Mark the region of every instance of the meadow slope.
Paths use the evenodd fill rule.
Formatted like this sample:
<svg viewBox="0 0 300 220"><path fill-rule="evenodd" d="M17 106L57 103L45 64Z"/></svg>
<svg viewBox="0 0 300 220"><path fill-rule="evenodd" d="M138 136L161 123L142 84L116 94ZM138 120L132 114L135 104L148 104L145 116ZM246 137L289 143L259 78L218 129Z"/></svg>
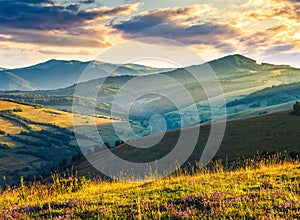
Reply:
<svg viewBox="0 0 300 220"><path fill-rule="evenodd" d="M7 177L7 182L14 183L22 175L26 177L35 175L38 176L44 172L49 172L50 168L54 166L58 166L62 161L70 161L73 155L79 154L80 150L77 145L76 139L73 130L73 125L78 126L83 128L94 123L98 126L103 126L110 123L112 120L106 117L94 117L87 115L74 114L67 112L44 107L40 105L21 104L11 101L0 100L0 178L0 185L3 184L3 176ZM89 142L88 134L86 138Z"/></svg>
<svg viewBox="0 0 300 220"><path fill-rule="evenodd" d="M287 110L243 119L239 119L228 121L226 125L226 130L221 145L217 151L214 160L219 159L230 164L239 159L241 161L246 158L252 158L256 155L266 152L271 153L280 152L289 154L295 157L300 155L300 140L299 131L300 117L290 114L291 110ZM171 152L178 141L181 133L180 130L165 132L165 134L161 141L154 146L143 149L130 146L135 139L113 149L108 149L115 154L124 159L138 163L146 161L153 161L158 160ZM209 124L200 126L199 138L192 154L184 165L193 164L200 160L203 150L206 145L211 126ZM75 164L80 174L85 175L92 172L97 173L97 172L84 157ZM97 164L99 159L106 160L102 151L94 153L94 159L90 158L93 164ZM176 151L174 160L169 163L173 165L176 164L176 158L182 158L182 155L185 155L185 147ZM143 143L153 143L157 139L158 135L153 135L142 138ZM185 132L189 132L194 133L195 127L185 128ZM112 162L107 160L107 165Z"/></svg>
<svg viewBox="0 0 300 220"><path fill-rule="evenodd" d="M18 188L8 188L2 191L0 197L0 218L5 219L135 219L297 219L300 215L300 163L288 161L275 163L275 159L269 159L257 161L248 161L248 165L233 171L225 171L223 167L216 165L214 171L203 170L191 175L182 173L151 182L116 182L88 181L83 178L69 177L64 179L54 176L55 184L42 185L37 182L28 187L21 182Z"/></svg>

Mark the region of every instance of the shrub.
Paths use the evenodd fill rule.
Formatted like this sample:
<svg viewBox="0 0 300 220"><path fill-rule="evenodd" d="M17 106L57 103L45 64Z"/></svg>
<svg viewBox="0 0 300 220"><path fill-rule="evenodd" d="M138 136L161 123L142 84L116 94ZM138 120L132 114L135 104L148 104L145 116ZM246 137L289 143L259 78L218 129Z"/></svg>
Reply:
<svg viewBox="0 0 300 220"><path fill-rule="evenodd" d="M20 112L24 111L20 108L17 108L13 109L13 112Z"/></svg>

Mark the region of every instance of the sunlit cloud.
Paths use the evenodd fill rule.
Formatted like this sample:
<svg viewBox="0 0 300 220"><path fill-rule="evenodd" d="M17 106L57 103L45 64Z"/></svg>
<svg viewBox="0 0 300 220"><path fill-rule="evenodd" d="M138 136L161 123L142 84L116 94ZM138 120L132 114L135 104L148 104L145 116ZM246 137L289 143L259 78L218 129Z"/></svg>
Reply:
<svg viewBox="0 0 300 220"><path fill-rule="evenodd" d="M215 17L215 10L209 5L196 5L183 8L178 8L160 9L142 13L126 21L122 21L113 25L114 28L122 32L124 38L153 37L162 37L179 41L188 45L212 45L217 49L225 53L229 53L235 51L234 45L227 41L227 39L235 38L240 35L240 30L227 24L219 23L207 19L209 15Z"/></svg>
<svg viewBox="0 0 300 220"><path fill-rule="evenodd" d="M38 60L56 57L78 59L91 59L96 56L102 51L126 40L143 37L161 37L179 41L189 46L208 59L214 59L228 54L239 53L258 59L270 59L274 56L274 61L278 62L282 56L282 62L294 65L298 65L288 54L300 55L300 2L296 0L245 0L241 1L231 0L222 0L223 7L217 7L219 3L197 4L181 7L163 7L153 10L146 10L148 2L124 1L124 5L109 6L101 5L99 1L93 0L64 1L40 0L23 0L11 1L5 0L0 3L0 50L22 51L18 55L23 54L29 60ZM2 62L7 62L7 58L3 57Z"/></svg>
<svg viewBox="0 0 300 220"><path fill-rule="evenodd" d="M125 5L112 8L108 7L95 8L83 11L79 11L77 5L74 4L66 6L52 5L50 1L45 0L41 1L36 1L32 4L33 1L25 0L27 1L5 1L0 3L0 26L2 35L12 36L6 39L7 40L18 42L24 42L49 45L72 46L109 46L110 44L103 39L110 33L110 28L105 26L105 24L101 25L100 21L106 21L122 15L127 15L137 10L139 4Z"/></svg>

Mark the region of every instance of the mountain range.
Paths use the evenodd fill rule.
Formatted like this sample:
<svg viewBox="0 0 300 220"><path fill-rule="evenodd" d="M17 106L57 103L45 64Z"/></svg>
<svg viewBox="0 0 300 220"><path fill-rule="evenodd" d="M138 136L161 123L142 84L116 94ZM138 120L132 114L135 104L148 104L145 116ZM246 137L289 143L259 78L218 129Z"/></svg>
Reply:
<svg viewBox="0 0 300 220"><path fill-rule="evenodd" d="M84 79L80 81L86 81L107 76L112 72L112 76L125 75L137 75L155 73L168 70L170 69L161 69L132 64L121 65L104 63L96 61L84 62L72 60L71 61L57 60L52 59L46 62L35 65L29 67L13 69L0 69L0 90L24 90L22 91L40 90L55 89L67 87L78 82L81 75L85 70L88 67L89 72Z"/></svg>
<svg viewBox="0 0 300 220"><path fill-rule="evenodd" d="M222 87L224 97L226 102L238 100L253 93L270 87L297 82L300 82L300 69L285 65L259 64L255 60L239 55L232 55L207 63L173 70L156 74L144 75L135 81L134 88L127 88L123 100L125 103L129 102L128 98L133 96L138 97L142 91L155 91L155 93L167 95L171 99L173 103L166 103L165 97L158 97L154 95L145 95L132 105L131 111L132 115L141 118L147 117L157 113L164 114L172 112L177 108L188 109L196 103L207 108L208 102L202 83L207 84L206 86L212 95L210 99L221 95L218 91L215 84L209 81L204 81L208 71L211 75L210 68L214 71ZM99 92L98 99L99 103L105 103L112 104L117 93L126 83L135 79L135 75L114 76L105 79L101 78L92 80L74 85L64 89L47 91L47 93L56 96L73 95L76 88L81 91L80 97L88 97ZM191 76L190 72L196 73L201 82L197 81L194 77ZM210 113L210 109L207 111L201 109L201 114L206 114L205 119ZM192 99L188 100L185 93L191 94ZM228 109L230 114L235 113L236 109ZM175 81L169 82L165 77ZM119 106L121 113L123 106ZM174 103L178 104L176 107Z"/></svg>
<svg viewBox="0 0 300 220"><path fill-rule="evenodd" d="M71 110L74 93L76 88L80 90L80 97L88 97L94 94L98 94L96 113L110 115L110 109L119 90L132 80L136 80L134 84L123 90L122 102L117 107L117 114L122 118L126 111L122 105L128 102L131 106L131 115L133 119L142 120L146 119L154 114L164 114L168 119L170 129L178 127L179 114L175 110L182 109L181 114L189 118L185 127L201 122L195 117L195 111L191 111L196 103L202 121L210 120L211 109L203 87L189 72L194 72L204 83L207 75L207 71L214 71L222 87L227 109L227 116L239 113L253 111L257 114L265 111L257 109L290 102L298 99L296 91L300 86L300 70L287 65L276 65L265 63L259 63L252 59L241 55L235 54L205 63L184 68L172 69L161 69L132 64L126 64L118 67L117 65L98 62L63 61L53 60L27 68L0 71L0 77L11 76L0 82L2 88L10 88L10 90L22 90L26 88L33 91L22 92L12 91L2 92L1 96L5 98L12 98L18 101L25 101L50 106L55 108ZM207 86L212 94L212 98L222 95L213 84ZM140 97L135 103L130 103L130 97L138 97L143 90L151 93ZM84 70L88 72L87 77L80 79L80 83L76 83ZM293 96L288 93L284 96L281 91L293 90ZM163 94L171 98L171 103L164 97L156 94ZM223 106L219 106L216 110L223 114ZM88 100L80 102L88 106ZM187 99L187 92L193 99ZM55 89L64 85L68 85L63 88ZM51 90L34 90L38 88ZM110 71L114 73L106 77ZM283 111L286 107L278 109Z"/></svg>
<svg viewBox="0 0 300 220"><path fill-rule="evenodd" d="M68 87L78 82L85 82L90 80L103 78L108 76L112 77L121 76L132 76L149 75L159 73L164 73L170 75L175 78L185 77L185 69L163 69L133 64L125 64L121 65L105 63L97 61L84 62L72 60L71 61L57 60L49 60L49 61L28 67L15 69L0 69L0 90L20 90L24 91L39 90L50 90ZM213 70L221 81L231 81L241 79L248 79L252 82L251 77L259 75L261 77L259 81L255 80L256 84L260 85L262 81L270 80L275 85L289 83L297 81L299 76L294 74L300 70L287 65L274 65L265 63L259 64L254 60L238 54L224 57L220 59L211 61L207 63L185 68L187 69L204 66L208 64ZM79 80L80 77L85 70L89 74L84 74L85 77ZM120 79L115 79L119 81Z"/></svg>

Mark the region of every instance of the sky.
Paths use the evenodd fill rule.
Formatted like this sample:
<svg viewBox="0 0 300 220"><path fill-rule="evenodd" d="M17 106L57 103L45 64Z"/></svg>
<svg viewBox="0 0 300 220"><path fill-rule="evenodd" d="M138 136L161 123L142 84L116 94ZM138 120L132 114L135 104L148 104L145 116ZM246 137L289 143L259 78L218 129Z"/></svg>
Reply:
<svg viewBox="0 0 300 220"><path fill-rule="evenodd" d="M74 1L64 0L0 0L0 67L11 68L27 66L51 59L74 60L80 60L84 61L96 59L100 54L119 44L133 39L147 37L161 37L181 42L195 51L207 62L230 54L242 54L259 61L277 64L286 64L296 67L300 67L300 0L171 0L146 0L142 1L98 0L78 0Z"/></svg>

